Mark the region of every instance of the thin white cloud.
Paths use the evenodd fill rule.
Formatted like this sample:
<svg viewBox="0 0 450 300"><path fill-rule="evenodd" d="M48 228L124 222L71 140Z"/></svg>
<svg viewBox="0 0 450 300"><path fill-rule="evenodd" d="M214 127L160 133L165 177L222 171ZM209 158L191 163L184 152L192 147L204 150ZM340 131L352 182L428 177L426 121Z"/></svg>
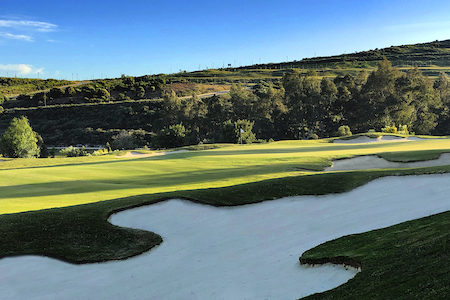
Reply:
<svg viewBox="0 0 450 300"><path fill-rule="evenodd" d="M9 28L21 29L22 28L34 29L40 32L48 32L55 31L58 27L57 25L46 22L33 21L21 20L0 20L0 27Z"/></svg>
<svg viewBox="0 0 450 300"><path fill-rule="evenodd" d="M395 31L410 30L414 29L415 30L423 29L444 28L448 28L450 27L450 23L449 21L446 21L442 22L429 22L402 24L394 25L385 27L386 30Z"/></svg>
<svg viewBox="0 0 450 300"><path fill-rule="evenodd" d="M18 34L17 35L9 33L0 33L0 36L5 37L11 39L23 40L31 42L33 42L33 38L30 36Z"/></svg>
<svg viewBox="0 0 450 300"><path fill-rule="evenodd" d="M24 75L42 73L44 68L36 69L31 65L25 64L8 64L6 65L0 64L0 70L18 74L19 75Z"/></svg>

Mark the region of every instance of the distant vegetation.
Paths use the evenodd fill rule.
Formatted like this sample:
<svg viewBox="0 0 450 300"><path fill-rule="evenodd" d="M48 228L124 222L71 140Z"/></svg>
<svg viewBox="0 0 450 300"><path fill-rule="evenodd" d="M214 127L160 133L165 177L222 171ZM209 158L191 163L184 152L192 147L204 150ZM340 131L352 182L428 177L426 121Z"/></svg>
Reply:
<svg viewBox="0 0 450 300"><path fill-rule="evenodd" d="M405 68L400 62L408 62L413 65L419 65L425 57L449 66L448 53L450 41L443 41L411 46L402 46L325 58L315 58L292 63L258 65L261 69L256 66L173 74L136 77L124 76L114 79L94 80L78 86L68 86L63 89L52 87L48 90L30 94L21 94L14 100L4 102L0 122L0 133L4 131L13 117L27 116L32 126L44 139L46 145L105 145L108 141L112 146L119 135L127 137L127 145L138 147L166 148L203 143L239 142L243 130L243 142L248 143L287 139L313 139L345 134L396 129L407 133L445 135L450 134L450 81L444 67L433 67L437 73L432 79L418 67ZM195 95L207 92L213 92L230 89L229 94L200 98ZM399 67L394 67L383 55L392 59Z"/></svg>
<svg viewBox="0 0 450 300"><path fill-rule="evenodd" d="M10 78L0 77L0 103L2 103L5 97L9 97L15 95L30 93L37 91L49 89L53 87L57 87L72 84L72 82L65 80L61 80L49 79L45 80L37 79L15 78Z"/></svg>

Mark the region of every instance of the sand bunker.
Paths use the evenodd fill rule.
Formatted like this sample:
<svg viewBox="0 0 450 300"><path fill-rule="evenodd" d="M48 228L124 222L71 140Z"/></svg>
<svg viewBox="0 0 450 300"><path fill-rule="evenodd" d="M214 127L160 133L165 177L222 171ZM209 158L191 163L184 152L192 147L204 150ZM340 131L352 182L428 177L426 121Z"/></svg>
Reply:
<svg viewBox="0 0 450 300"><path fill-rule="evenodd" d="M376 169L401 168L411 168L426 167L437 166L450 165L450 153L442 153L438 159L424 161L403 163L399 162L391 162L377 156L372 155L370 156L360 156L352 158L333 161L332 166L325 168L325 171L332 171L353 170Z"/></svg>
<svg viewBox="0 0 450 300"><path fill-rule="evenodd" d="M153 250L128 260L84 265L72 265L48 258L33 256L9 257L0 260L0 299L226 299L294 299L333 288L344 283L355 275L355 271L345 271L344 267L332 266L308 268L299 265L298 258L305 251L321 243L347 234L363 232L392 225L405 221L449 210L450 174L381 178L347 193L322 196L304 196L292 197L245 206L217 208L178 200L172 200L119 213L112 216L111 222L116 225L154 231L164 237L164 242Z"/></svg>
<svg viewBox="0 0 450 300"><path fill-rule="evenodd" d="M423 139L416 137L410 137L404 138L396 136L389 135L385 135L377 138L372 138L365 136L361 136L353 139L345 140L341 139L337 139L333 140L334 143L351 144L365 143L386 142L399 142L412 141L423 140Z"/></svg>
<svg viewBox="0 0 450 300"><path fill-rule="evenodd" d="M172 154L174 154L186 152L189 150L176 150L178 151L160 152L154 152L146 154L147 153L142 153L134 151L127 152L125 155L120 156L116 156L116 158L128 158L130 157L139 158L137 157L141 158L155 156L167 155Z"/></svg>

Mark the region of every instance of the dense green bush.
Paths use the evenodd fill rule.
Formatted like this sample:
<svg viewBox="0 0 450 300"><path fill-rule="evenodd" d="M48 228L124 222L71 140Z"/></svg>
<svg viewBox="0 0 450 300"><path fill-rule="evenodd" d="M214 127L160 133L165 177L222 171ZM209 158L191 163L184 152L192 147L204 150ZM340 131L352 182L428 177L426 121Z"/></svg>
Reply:
<svg viewBox="0 0 450 300"><path fill-rule="evenodd" d="M352 134L351 130L350 130L349 126L345 125L343 125L339 127L337 131L337 135L340 136L351 136Z"/></svg>
<svg viewBox="0 0 450 300"><path fill-rule="evenodd" d="M398 131L396 126L394 125L390 126L386 126L380 130L384 133L397 133L397 131Z"/></svg>
<svg viewBox="0 0 450 300"><path fill-rule="evenodd" d="M60 154L64 155L68 157L75 157L84 156L88 156L90 155L83 146L81 149L72 146L68 146L70 147L65 148L60 151Z"/></svg>

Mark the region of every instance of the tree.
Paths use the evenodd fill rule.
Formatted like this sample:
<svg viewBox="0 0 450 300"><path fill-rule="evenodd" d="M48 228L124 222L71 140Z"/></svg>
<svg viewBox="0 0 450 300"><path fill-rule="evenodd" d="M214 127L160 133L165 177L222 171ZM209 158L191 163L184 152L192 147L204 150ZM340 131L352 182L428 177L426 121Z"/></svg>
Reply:
<svg viewBox="0 0 450 300"><path fill-rule="evenodd" d="M111 148L115 150L116 149L123 149L121 150L130 149L134 149L136 144L136 139L132 132L130 131L125 130L121 130L118 134L112 137Z"/></svg>
<svg viewBox="0 0 450 300"><path fill-rule="evenodd" d="M203 124L207 114L207 106L198 96L194 95L193 97L188 98L183 101L183 111L184 113L183 118L183 122L190 133L191 138L188 143L193 143L195 144L201 141L206 134Z"/></svg>
<svg viewBox="0 0 450 300"><path fill-rule="evenodd" d="M139 86L136 91L136 96L138 99L142 99L145 98L145 91L144 87L140 86Z"/></svg>
<svg viewBox="0 0 450 300"><path fill-rule="evenodd" d="M440 109L438 124L434 133L446 135L449 133L448 128L450 128L450 78L445 72L441 72L438 78L434 84L434 87L438 94L440 98L443 105L441 111Z"/></svg>
<svg viewBox="0 0 450 300"><path fill-rule="evenodd" d="M63 97L64 96L64 92L59 88L52 88L47 94L48 98L51 100Z"/></svg>
<svg viewBox="0 0 450 300"><path fill-rule="evenodd" d="M254 133L252 131L254 123L255 122L248 121L250 120L238 120L234 123L235 127L235 131L238 135L239 139L242 138L242 142L246 144L250 144L256 141L256 137Z"/></svg>
<svg viewBox="0 0 450 300"><path fill-rule="evenodd" d="M97 100L98 98L100 102L107 101L110 99L110 93L105 89L100 88L102 89L97 89L96 94Z"/></svg>
<svg viewBox="0 0 450 300"><path fill-rule="evenodd" d="M175 124L167 127L165 127L160 131L156 137L156 140L159 147L164 148L173 148L183 146L185 145L186 130L184 126L181 124Z"/></svg>
<svg viewBox="0 0 450 300"><path fill-rule="evenodd" d="M253 105L257 100L255 95L245 87L239 83L237 84L232 84L229 94L235 116L235 118L244 118L249 117L252 113L253 109Z"/></svg>
<svg viewBox="0 0 450 300"><path fill-rule="evenodd" d="M284 103L284 91L283 87L275 86L271 83L262 82L253 88L258 99L253 105L253 115L247 117L254 120L256 133L260 138L267 139L273 138L277 136L283 137L283 133L287 132L284 115L287 113L287 109Z"/></svg>
<svg viewBox="0 0 450 300"><path fill-rule="evenodd" d="M427 77L422 74L418 67L408 70L407 74L397 78L395 85L395 94L387 101L385 111L388 118L385 126L403 124L407 126L417 133L426 134L436 127L438 115L434 112L441 107L442 103L438 92L433 87L432 81Z"/></svg>
<svg viewBox="0 0 450 300"><path fill-rule="evenodd" d="M32 129L27 118L23 116L19 118L14 118L11 122L8 128L0 140L0 150L4 157L18 158L28 158L35 157L39 155L39 148L37 144L38 140L35 133Z"/></svg>
<svg viewBox="0 0 450 300"><path fill-rule="evenodd" d="M450 79L448 75L444 72L441 72L438 78L434 84L434 87L438 92L442 102L445 105L450 105Z"/></svg>
<svg viewBox="0 0 450 300"><path fill-rule="evenodd" d="M70 97L72 97L76 95L76 91L73 86L68 86L70 87L66 87L65 92L64 91L65 96Z"/></svg>
<svg viewBox="0 0 450 300"><path fill-rule="evenodd" d="M1 105L0 108L0 116L4 111L4 109Z"/></svg>
<svg viewBox="0 0 450 300"><path fill-rule="evenodd" d="M241 135L242 137L242 142L247 144L251 144L252 142L256 141L256 137L252 131L254 123L248 120L238 120L235 122L230 121L232 120L228 120L222 124L220 142L229 143L239 143Z"/></svg>
<svg viewBox="0 0 450 300"><path fill-rule="evenodd" d="M181 99L177 97L176 93L172 90L171 89L170 93L163 93L162 98L163 98L162 107L163 114L165 118L166 124L175 123L181 122L180 118L181 119L183 113L183 109Z"/></svg>
<svg viewBox="0 0 450 300"><path fill-rule="evenodd" d="M338 92L334 82L330 81L327 77L323 77L320 83L320 94L318 106L318 127L320 131L320 137L323 138L325 133L329 133L333 125L333 123L337 122L342 118L339 116L337 116L333 110L335 101L336 101Z"/></svg>
<svg viewBox="0 0 450 300"><path fill-rule="evenodd" d="M363 101L362 105L365 109L366 118L365 122L367 127L382 127L389 124L385 124L391 122L389 113L387 115L386 107L395 95L395 85L398 77L402 77L402 73L396 68L392 67L391 63L386 58L379 63L378 68L369 75L366 83L361 87L361 93L364 101Z"/></svg>
<svg viewBox="0 0 450 300"><path fill-rule="evenodd" d="M208 120L204 125L205 130L209 133L210 138L215 141L220 140L220 132L223 122L231 118L233 110L232 105L228 96L222 95L215 95L211 97L204 100L207 106L206 111L207 111L206 120Z"/></svg>
<svg viewBox="0 0 450 300"><path fill-rule="evenodd" d="M316 131L319 119L320 87L320 81L314 72L303 75L296 69L289 74L284 74L282 81L285 92L285 97L288 108L291 125L291 129L297 138L308 139Z"/></svg>

